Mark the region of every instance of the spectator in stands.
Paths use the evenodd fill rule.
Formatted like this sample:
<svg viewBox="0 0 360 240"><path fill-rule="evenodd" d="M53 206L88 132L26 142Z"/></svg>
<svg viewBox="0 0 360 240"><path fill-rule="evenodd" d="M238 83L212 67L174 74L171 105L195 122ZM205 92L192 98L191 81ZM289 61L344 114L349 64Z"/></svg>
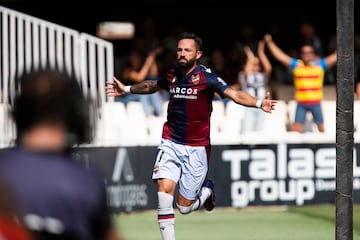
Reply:
<svg viewBox="0 0 360 240"><path fill-rule="evenodd" d="M336 51L324 58L320 58L315 54L313 46L307 44L302 46L299 59L289 56L275 44L270 34L265 34L264 39L272 55L281 63L292 70L295 89L295 99L297 103L295 116L295 120L291 127L291 131L302 132L304 131L304 127L307 112L311 112L313 119L317 126L319 132L324 132L324 121L321 106L321 102L323 98L323 90L324 76L327 69L335 65L337 60Z"/></svg>
<svg viewBox="0 0 360 240"><path fill-rule="evenodd" d="M228 79L233 78L233 74L231 69L228 68L227 64L223 50L219 49L214 49L211 53L208 64L211 69L218 75L224 79ZM236 89L240 89L240 85L238 81L230 82L228 80L227 84L231 86L232 88Z"/></svg>
<svg viewBox="0 0 360 240"><path fill-rule="evenodd" d="M156 48L148 54L146 58L144 63L142 63L141 53L135 50L129 54L128 60L123 69L121 75L122 80L125 85L129 85L141 82L147 79L157 79L158 75L158 69L156 61L156 58L161 51L161 48ZM122 102L126 104L130 101L139 101L142 103L144 111L147 117L152 115L161 116L163 113L163 103L164 101L161 94L157 92L149 95L141 95L139 94L117 97L117 100Z"/></svg>
<svg viewBox="0 0 360 240"><path fill-rule="evenodd" d="M214 49L211 53L209 58L208 65L215 73L223 79L232 79L233 77L232 70L228 68L227 64L223 50L219 49ZM235 89L240 89L240 85L239 82L227 82L228 85ZM217 94L215 94L214 99L215 100L221 100L226 104L228 100L229 99L223 99Z"/></svg>
<svg viewBox="0 0 360 240"><path fill-rule="evenodd" d="M323 57L324 55L324 49L323 44L320 38L317 34L315 26L310 22L305 20L300 22L299 26L300 40L300 46L306 45L310 45L314 48L314 53L319 57Z"/></svg>
<svg viewBox="0 0 360 240"><path fill-rule="evenodd" d="M161 41L158 36L157 27L157 22L154 18L150 17L145 17L137 26L136 34L135 39L136 45L135 43L134 48L144 54L143 57L146 57L149 53L150 52L161 45Z"/></svg>
<svg viewBox="0 0 360 240"><path fill-rule="evenodd" d="M232 88L240 89L240 87L238 84L238 74L241 69L241 67L243 64L243 60L244 58L242 54L242 49L244 45L243 44L236 41L230 45L228 49L225 50L226 66L226 79L223 79L226 81L227 85L234 87Z"/></svg>
<svg viewBox="0 0 360 240"><path fill-rule="evenodd" d="M270 62L265 53L265 45L264 41L260 40L257 46L257 55L255 55L249 46L245 46L244 49L247 59L243 70L239 72L239 79L240 85L242 90L259 99L265 98L272 69ZM265 113L257 110L253 108L245 108L244 116L242 122L241 133L257 131L261 131L264 125Z"/></svg>
<svg viewBox="0 0 360 240"><path fill-rule="evenodd" d="M239 42L242 46L247 46L251 48L251 49L255 49L257 46L257 39L256 35L257 35L256 29L251 25L248 24L241 26L239 31L240 35Z"/></svg>
<svg viewBox="0 0 360 240"><path fill-rule="evenodd" d="M0 172L12 192L19 210L18 218L23 221L36 240L53 239L96 240L100 239L111 240L118 240L122 238L113 224L108 207L106 190L103 177L97 173L97 170L90 168L71 158L72 147L78 144L91 142L89 123L89 110L87 102L83 96L77 80L64 73L50 69L32 71L25 74L16 80L21 84L21 90L14 100L13 112L17 131L16 145L2 152L0 159Z"/></svg>
<svg viewBox="0 0 360 240"><path fill-rule="evenodd" d="M108 96L120 96L131 93L140 94L150 94L163 89L170 93L167 121L163 125L162 139L154 166L152 178L157 184L158 204L158 221L161 234L163 240L175 240L174 226L175 222L175 217L173 205L174 196L178 184L177 207L182 214L188 214L203 207L208 211L212 211L215 206L215 200L214 183L211 179L207 179L208 165L210 150L210 119L214 94L216 92L223 97L229 98L236 103L250 107L256 107L270 113L274 108L277 101L269 100L268 93L265 99L258 99L242 91L233 89L220 77L211 70L198 62L202 55L202 39L192 33L185 32L179 35L177 50L177 65L170 68L164 76L158 80L148 80L127 87L115 78L107 83L105 89Z"/></svg>

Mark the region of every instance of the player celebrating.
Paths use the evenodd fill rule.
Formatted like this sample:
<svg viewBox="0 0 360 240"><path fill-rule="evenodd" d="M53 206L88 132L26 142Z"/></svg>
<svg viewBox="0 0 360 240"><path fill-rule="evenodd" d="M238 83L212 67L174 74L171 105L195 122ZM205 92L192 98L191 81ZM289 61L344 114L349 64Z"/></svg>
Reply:
<svg viewBox="0 0 360 240"><path fill-rule="evenodd" d="M108 81L105 88L108 96L120 96L131 93L140 94L148 94L163 89L170 93L167 121L164 123L161 144L159 145L152 176L158 187L158 221L161 234L163 240L175 240L175 234L174 228L175 218L173 200L177 184L179 185L176 205L181 214L187 214L203 207L210 212L215 206L214 184L212 180L206 179L210 155L210 118L212 110L212 102L215 92L223 98L228 98L241 105L260 108L265 112L271 113L277 101L268 99L270 95L268 92L265 99L258 99L242 91L233 89L229 86L211 70L198 62L202 55L202 39L193 33L185 32L179 36L177 50L177 66L170 68L164 76L158 80L148 80L127 87L114 77L114 81Z"/></svg>

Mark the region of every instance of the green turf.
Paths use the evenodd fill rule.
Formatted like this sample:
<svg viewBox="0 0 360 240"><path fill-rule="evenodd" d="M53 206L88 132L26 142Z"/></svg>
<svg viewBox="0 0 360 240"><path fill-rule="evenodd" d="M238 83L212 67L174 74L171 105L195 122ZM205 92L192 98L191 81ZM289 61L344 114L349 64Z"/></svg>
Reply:
<svg viewBox="0 0 360 240"><path fill-rule="evenodd" d="M194 212L188 215L182 215L176 211L176 220L175 229L178 240L267 240L335 240L335 207L330 205L318 205L314 206L309 206L282 208L255 208L237 209L227 208L223 209L217 208L212 212L208 213L203 211ZM155 211L141 213L121 214L117 219L120 229L123 233L125 240L160 240L161 238L157 223ZM354 206L354 231L353 240L360 240L360 206Z"/></svg>

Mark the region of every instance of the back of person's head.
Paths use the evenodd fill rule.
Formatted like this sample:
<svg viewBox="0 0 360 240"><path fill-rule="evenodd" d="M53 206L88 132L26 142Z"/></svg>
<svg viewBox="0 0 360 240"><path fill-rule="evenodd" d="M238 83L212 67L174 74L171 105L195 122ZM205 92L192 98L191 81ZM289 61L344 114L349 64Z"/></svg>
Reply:
<svg viewBox="0 0 360 240"><path fill-rule="evenodd" d="M17 142L18 144L23 134L30 129L36 126L46 125L62 125L67 129L68 141L68 146L70 147L75 144L90 142L89 105L83 95L77 79L63 72L52 69L42 69L29 72L24 72L18 79L21 87L19 93L15 98L13 112L17 130Z"/></svg>

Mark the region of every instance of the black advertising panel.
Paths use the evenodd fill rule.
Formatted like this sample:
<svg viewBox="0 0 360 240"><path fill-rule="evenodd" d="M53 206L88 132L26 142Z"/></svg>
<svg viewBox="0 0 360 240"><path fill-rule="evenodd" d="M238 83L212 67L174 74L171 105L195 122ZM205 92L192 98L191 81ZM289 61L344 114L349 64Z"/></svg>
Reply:
<svg viewBox="0 0 360 240"><path fill-rule="evenodd" d="M335 204L336 174L336 144L297 144L277 143L262 145L217 145L212 147L208 176L215 181L215 190L217 194L217 206L240 208L251 206L320 204L324 203ZM114 212L126 212L157 209L157 188L151 177L157 150L157 146L137 146L133 147L81 147L74 150L73 155L75 160L81 160L85 166L97 169L104 177L108 192L109 205ZM354 203L360 203L360 145L355 143L353 167L353 195Z"/></svg>

